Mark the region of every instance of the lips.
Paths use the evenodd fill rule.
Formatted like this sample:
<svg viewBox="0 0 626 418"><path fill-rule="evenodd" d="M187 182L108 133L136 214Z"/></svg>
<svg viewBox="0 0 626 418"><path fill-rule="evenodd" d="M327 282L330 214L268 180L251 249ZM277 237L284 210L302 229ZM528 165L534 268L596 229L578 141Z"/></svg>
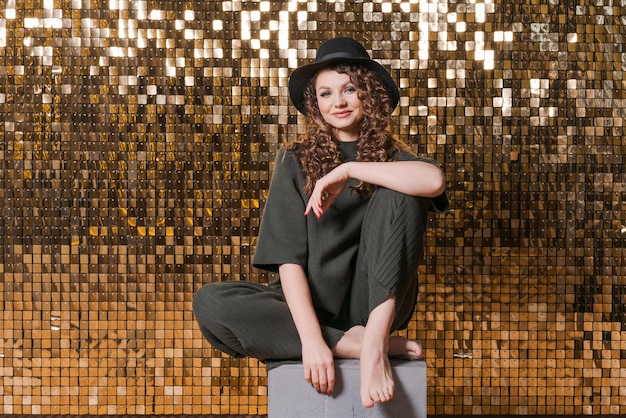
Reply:
<svg viewBox="0 0 626 418"><path fill-rule="evenodd" d="M334 116L338 118L344 118L348 116L353 112L350 111L343 111L339 112L333 113Z"/></svg>

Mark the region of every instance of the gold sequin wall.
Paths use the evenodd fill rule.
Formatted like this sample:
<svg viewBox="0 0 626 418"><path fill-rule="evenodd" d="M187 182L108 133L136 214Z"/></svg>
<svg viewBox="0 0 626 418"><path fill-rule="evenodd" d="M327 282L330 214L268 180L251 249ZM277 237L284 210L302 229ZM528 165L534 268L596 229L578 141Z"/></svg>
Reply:
<svg viewBox="0 0 626 418"><path fill-rule="evenodd" d="M622 0L341 1L0 0L0 414L266 414L267 375L263 365L254 360L233 360L221 355L202 339L191 310L192 294L205 283L229 279L267 282L271 277L250 267L276 149L302 131L302 120L288 100L287 81L292 69L313 59L319 43L332 36L351 36L363 42L371 55L385 65L399 84L402 97L391 128L418 153L437 159L446 171L451 213L431 216L417 309L406 335L422 340L428 356L428 414L626 414L626 177L624 171L626 104L626 2Z"/></svg>

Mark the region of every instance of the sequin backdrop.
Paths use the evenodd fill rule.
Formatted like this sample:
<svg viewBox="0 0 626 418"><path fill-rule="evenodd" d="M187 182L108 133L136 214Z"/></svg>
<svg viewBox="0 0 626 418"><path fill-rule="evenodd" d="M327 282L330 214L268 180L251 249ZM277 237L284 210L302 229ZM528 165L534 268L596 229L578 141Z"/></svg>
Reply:
<svg viewBox="0 0 626 418"><path fill-rule="evenodd" d="M287 79L293 68L312 59L320 42L336 34L356 37L394 75L403 96L392 129L418 153L435 158L445 167L452 212L431 216L417 310L406 336L424 341L428 365L428 413L433 414L626 414L626 300L624 167L626 1L622 0L404 1L258 1L0 0L0 204L2 245L0 255L0 411L5 414L54 414L267 413L266 373L262 363L225 358L204 342L192 318L191 295L204 283L232 279L266 282L271 277L249 267L275 154L280 142L294 139L303 127L287 96Z"/></svg>

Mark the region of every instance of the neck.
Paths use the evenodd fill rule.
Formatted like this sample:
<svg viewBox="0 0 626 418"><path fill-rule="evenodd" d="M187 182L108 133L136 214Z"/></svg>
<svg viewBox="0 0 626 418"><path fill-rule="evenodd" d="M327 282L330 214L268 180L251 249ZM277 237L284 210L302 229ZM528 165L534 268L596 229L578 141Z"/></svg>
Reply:
<svg viewBox="0 0 626 418"><path fill-rule="evenodd" d="M334 136L341 142L354 142L358 140L358 134L356 133L351 133L344 131L335 130L334 132Z"/></svg>

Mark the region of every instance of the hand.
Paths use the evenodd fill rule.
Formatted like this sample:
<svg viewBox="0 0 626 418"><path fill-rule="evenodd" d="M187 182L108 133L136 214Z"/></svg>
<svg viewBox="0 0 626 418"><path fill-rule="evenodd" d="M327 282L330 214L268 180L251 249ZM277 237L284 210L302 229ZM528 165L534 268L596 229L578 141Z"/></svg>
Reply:
<svg viewBox="0 0 626 418"><path fill-rule="evenodd" d="M324 176L317 181L307 204L304 214L305 216L313 211L318 219L345 188L349 177L348 171L349 163L345 163L340 165Z"/></svg>
<svg viewBox="0 0 626 418"><path fill-rule="evenodd" d="M333 392L336 380L333 355L332 352L324 341L320 344L315 344L303 345L302 354L305 380L312 385L315 390L319 393L325 393L329 395Z"/></svg>

